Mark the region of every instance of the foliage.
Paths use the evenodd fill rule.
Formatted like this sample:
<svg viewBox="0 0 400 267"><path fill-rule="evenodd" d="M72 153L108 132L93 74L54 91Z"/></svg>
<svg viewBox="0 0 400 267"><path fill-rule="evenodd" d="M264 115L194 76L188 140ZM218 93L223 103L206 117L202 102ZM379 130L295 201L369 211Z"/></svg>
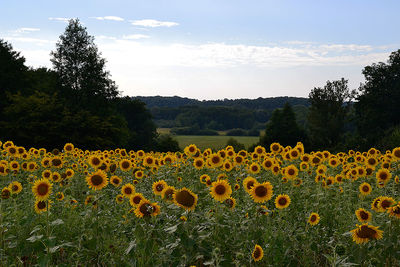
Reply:
<svg viewBox="0 0 400 267"><path fill-rule="evenodd" d="M366 82L359 87L360 91L355 106L357 117L357 123L358 129L364 140L364 146L371 144L378 144L384 132L392 128L400 125L400 98L400 49L390 54L387 64L382 62L373 64L364 68L363 72Z"/></svg>
<svg viewBox="0 0 400 267"><path fill-rule="evenodd" d="M285 146L289 145L294 146L297 142L299 140L306 143L306 138L305 133L297 124L295 115L292 108L289 103L286 103L283 109L275 109L270 120L267 124L265 134L264 136L260 137L260 144L268 148L271 143L278 142Z"/></svg>
<svg viewBox="0 0 400 267"><path fill-rule="evenodd" d="M172 136L169 134L161 134L157 137L156 141L156 145L155 150L161 152L174 152L181 151L178 141Z"/></svg>
<svg viewBox="0 0 400 267"><path fill-rule="evenodd" d="M348 81L343 78L341 80L333 81L327 81L326 85L323 88L317 87L312 90L309 95L309 100L311 104L308 115L309 136L314 149L319 148L331 148L339 143L343 134L343 129L346 121L346 117L348 114L351 107L351 102L355 96L355 90L351 91L348 87Z"/></svg>
<svg viewBox="0 0 400 267"><path fill-rule="evenodd" d="M234 138L232 137L228 139L226 143L226 146L231 146L233 147L235 151L245 150L245 145L241 143L240 143Z"/></svg>
<svg viewBox="0 0 400 267"><path fill-rule="evenodd" d="M217 131L209 129L199 129L201 128L197 126L199 125L194 125L196 126L186 127L173 128L170 130L171 134L178 135L195 135L214 136L218 136L219 134Z"/></svg>

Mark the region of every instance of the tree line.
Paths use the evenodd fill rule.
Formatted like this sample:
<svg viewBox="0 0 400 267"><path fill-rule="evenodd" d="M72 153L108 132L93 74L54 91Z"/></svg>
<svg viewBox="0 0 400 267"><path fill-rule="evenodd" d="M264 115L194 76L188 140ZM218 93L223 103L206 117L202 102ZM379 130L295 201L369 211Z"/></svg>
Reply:
<svg viewBox="0 0 400 267"><path fill-rule="evenodd" d="M28 147L42 147L50 149L62 147L65 143L70 142L83 149L110 149L121 147L132 149L158 150L165 146L165 141L170 145L169 150L179 149L177 142L164 137L158 136L151 114L142 101L121 96L119 91L109 72L105 68L106 61L98 50L93 37L88 34L86 28L82 26L78 19L72 19L69 23L56 45L55 50L51 52L51 62L54 69L40 68L33 68L25 66L25 58L13 49L12 45L0 39L0 140L12 140L16 143Z"/></svg>

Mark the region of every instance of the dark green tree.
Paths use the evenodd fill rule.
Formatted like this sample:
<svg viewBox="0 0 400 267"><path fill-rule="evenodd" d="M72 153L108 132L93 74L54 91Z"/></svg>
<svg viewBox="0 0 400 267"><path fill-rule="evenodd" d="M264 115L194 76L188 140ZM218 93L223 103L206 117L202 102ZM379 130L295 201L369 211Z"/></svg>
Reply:
<svg viewBox="0 0 400 267"><path fill-rule="evenodd" d="M306 137L304 132L298 125L296 121L296 117L290 104L286 103L283 109L275 109L268 123L267 123L265 135L260 138L260 145L267 147L274 142L279 142L281 145L286 146L288 145L293 146L299 141L304 142Z"/></svg>
<svg viewBox="0 0 400 267"><path fill-rule="evenodd" d="M359 94L355 106L357 118L357 127L359 132L363 139L364 148L379 145L381 139L385 134L390 135L392 131L396 131L396 127L400 127L400 49L390 54L387 64L382 62L373 64L364 68L363 72L366 81L359 87Z"/></svg>
<svg viewBox="0 0 400 267"><path fill-rule="evenodd" d="M14 94L25 89L27 84L26 75L25 75L28 68L25 65L25 58L21 56L19 52L14 51L11 45L7 42L0 39L0 114L5 106L9 103L8 100L7 94Z"/></svg>
<svg viewBox="0 0 400 267"><path fill-rule="evenodd" d="M56 45L56 50L51 52L51 61L55 70L59 76L60 82L67 95L72 91L73 100L71 99L75 106L78 104L79 108L83 107L92 111L100 112L107 110L100 107L105 106L108 101L117 97L119 93L115 84L110 78L110 74L105 68L106 59L101 58L101 54L94 42L94 37L90 36L85 27L81 25L78 19L71 19L68 25Z"/></svg>
<svg viewBox="0 0 400 267"><path fill-rule="evenodd" d="M162 152L174 152L181 151L178 141L175 139L169 134L161 134L157 137L156 142L155 151Z"/></svg>
<svg viewBox="0 0 400 267"><path fill-rule="evenodd" d="M343 135L347 116L351 108L351 102L355 96L355 91L348 88L348 81L343 78L340 80L330 82L329 80L323 88L317 87L312 90L309 95L309 100L311 105L309 109L308 118L309 133L310 141L312 145L312 149L333 148L340 142Z"/></svg>

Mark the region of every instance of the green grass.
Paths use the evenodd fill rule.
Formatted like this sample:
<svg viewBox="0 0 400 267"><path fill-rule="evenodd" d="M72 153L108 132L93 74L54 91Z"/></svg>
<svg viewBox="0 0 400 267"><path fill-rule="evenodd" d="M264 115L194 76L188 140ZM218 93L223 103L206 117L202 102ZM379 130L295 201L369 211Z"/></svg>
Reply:
<svg viewBox="0 0 400 267"><path fill-rule="evenodd" d="M192 136L182 135L178 135L173 137L176 138L179 143L179 145L182 149L191 144L196 144L196 146L202 150L207 149L205 148L219 149L223 148L226 144L227 140L232 137L241 143L245 145L246 149L250 146L259 141L259 137L249 136Z"/></svg>

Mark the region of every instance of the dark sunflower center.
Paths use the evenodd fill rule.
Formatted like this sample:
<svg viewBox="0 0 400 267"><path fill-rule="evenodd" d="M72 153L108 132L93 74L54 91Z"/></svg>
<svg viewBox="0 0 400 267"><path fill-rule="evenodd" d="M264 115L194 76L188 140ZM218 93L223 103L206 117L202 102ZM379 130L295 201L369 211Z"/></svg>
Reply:
<svg viewBox="0 0 400 267"><path fill-rule="evenodd" d="M146 203L142 205L141 205L139 209L140 211L143 215L143 216L147 217L145 216L150 216L152 212L152 208L153 209L151 205L147 203Z"/></svg>
<svg viewBox="0 0 400 267"><path fill-rule="evenodd" d="M174 191L173 189L167 189L165 192L165 198L169 199L173 199L172 198Z"/></svg>
<svg viewBox="0 0 400 267"><path fill-rule="evenodd" d="M47 184L43 183L41 184L39 184L37 188L37 191L40 196L43 196L47 194L49 189L49 186Z"/></svg>
<svg viewBox="0 0 400 267"><path fill-rule="evenodd" d="M146 162L148 163L146 164L152 164L153 162L154 161L150 158L149 159L148 158Z"/></svg>
<svg viewBox="0 0 400 267"><path fill-rule="evenodd" d="M272 165L271 161L266 161L264 165L265 165L265 167L269 168L269 167L273 166Z"/></svg>
<svg viewBox="0 0 400 267"><path fill-rule="evenodd" d="M132 194L132 188L128 187L127 186L124 190L124 191L127 195Z"/></svg>
<svg viewBox="0 0 400 267"><path fill-rule="evenodd" d="M52 162L53 167L54 166L58 166L61 165L61 160L59 159L53 159Z"/></svg>
<svg viewBox="0 0 400 267"><path fill-rule="evenodd" d="M125 169L129 168L130 165L129 162L125 161L122 163L122 168Z"/></svg>
<svg viewBox="0 0 400 267"><path fill-rule="evenodd" d="M91 181L94 186L98 186L98 185L102 184L103 180L103 177L99 175L96 174L91 177Z"/></svg>
<svg viewBox="0 0 400 267"><path fill-rule="evenodd" d="M254 185L254 181L249 181L249 183L248 181L246 185L247 189L251 189Z"/></svg>
<svg viewBox="0 0 400 267"><path fill-rule="evenodd" d="M196 161L196 165L197 167L201 167L202 166L202 162L203 161L200 160Z"/></svg>
<svg viewBox="0 0 400 267"><path fill-rule="evenodd" d="M3 190L5 191L2 191L1 196L3 199L8 199L10 197L11 193L11 192L7 190Z"/></svg>
<svg viewBox="0 0 400 267"><path fill-rule="evenodd" d="M133 203L138 204L139 204L142 199L140 196L135 196L133 199Z"/></svg>
<svg viewBox="0 0 400 267"><path fill-rule="evenodd" d="M119 179L115 179L117 178L113 179L113 183L115 184L119 184Z"/></svg>
<svg viewBox="0 0 400 267"><path fill-rule="evenodd" d="M362 189L364 193L365 192L368 192L369 191L369 187L366 185L364 185Z"/></svg>
<svg viewBox="0 0 400 267"><path fill-rule="evenodd" d="M381 173L379 176L380 179L382 180L386 180L388 177L387 173L383 172L385 173Z"/></svg>
<svg viewBox="0 0 400 267"><path fill-rule="evenodd" d="M277 151L279 148L279 146L277 145L273 145L272 148L273 151Z"/></svg>
<svg viewBox="0 0 400 267"><path fill-rule="evenodd" d="M257 171L258 169L259 168L255 165L252 166L252 171Z"/></svg>
<svg viewBox="0 0 400 267"><path fill-rule="evenodd" d="M281 197L281 199L280 197L278 201L279 205L283 206L286 205L287 201L288 200L284 197Z"/></svg>
<svg viewBox="0 0 400 267"><path fill-rule="evenodd" d="M37 205L38 209L41 209L39 210L44 209L46 208L46 202L44 201L39 201Z"/></svg>
<svg viewBox="0 0 400 267"><path fill-rule="evenodd" d="M294 176L295 172L293 169L289 169L288 172L288 174L292 176L293 174ZM321 169L321 171L322 171L322 170Z"/></svg>
<svg viewBox="0 0 400 267"><path fill-rule="evenodd" d="M393 208L392 213L397 214L397 215L400 214L400 207L398 206L397 206Z"/></svg>
<svg viewBox="0 0 400 267"><path fill-rule="evenodd" d="M224 185L217 185L215 188L215 193L218 195L223 195L226 191L226 189Z"/></svg>
<svg viewBox="0 0 400 267"><path fill-rule="evenodd" d="M159 192L161 192L164 188L165 187L161 184L159 184L156 186L156 190Z"/></svg>
<svg viewBox="0 0 400 267"><path fill-rule="evenodd" d="M381 203L381 207L384 209L387 209L392 203L392 202L387 200L383 200Z"/></svg>
<svg viewBox="0 0 400 267"><path fill-rule="evenodd" d="M212 156L212 162L215 164L219 163L220 159L218 156L214 156L213 158Z"/></svg>
<svg viewBox="0 0 400 267"><path fill-rule="evenodd" d="M225 202L229 207L233 207L234 201L233 203L232 199L229 198L225 200Z"/></svg>
<svg viewBox="0 0 400 267"><path fill-rule="evenodd" d="M175 197L177 202L178 203L186 207L191 207L193 206L195 202L195 198L194 196L189 193L191 192L186 191L182 191L178 193L177 193Z"/></svg>
<svg viewBox="0 0 400 267"><path fill-rule="evenodd" d="M361 211L360 214L361 219L364 220L368 220L369 216L368 213L364 212L366 211Z"/></svg>
<svg viewBox="0 0 400 267"><path fill-rule="evenodd" d="M374 238L376 234L376 231L374 229L370 228L366 225L362 225L364 226L361 226L361 228L357 233L358 237L363 238Z"/></svg>
<svg viewBox="0 0 400 267"><path fill-rule="evenodd" d="M400 158L400 149L398 149L394 151L394 153L395 157Z"/></svg>
<svg viewBox="0 0 400 267"><path fill-rule="evenodd" d="M259 248L257 247L254 252L254 258L257 259L261 257L261 252Z"/></svg>
<svg viewBox="0 0 400 267"><path fill-rule="evenodd" d="M13 185L12 188L13 191L18 191L19 187L17 185Z"/></svg>
<svg viewBox="0 0 400 267"><path fill-rule="evenodd" d="M261 197L261 198L266 196L268 192L267 190L268 189L263 186L257 186L255 189L255 193L257 197Z"/></svg>
<svg viewBox="0 0 400 267"><path fill-rule="evenodd" d="M317 216L316 215L312 215L310 218L311 223L312 222L315 222L317 220Z"/></svg>
<svg viewBox="0 0 400 267"><path fill-rule="evenodd" d="M93 158L92 160L92 164L96 166L100 164L100 160L97 158Z"/></svg>

